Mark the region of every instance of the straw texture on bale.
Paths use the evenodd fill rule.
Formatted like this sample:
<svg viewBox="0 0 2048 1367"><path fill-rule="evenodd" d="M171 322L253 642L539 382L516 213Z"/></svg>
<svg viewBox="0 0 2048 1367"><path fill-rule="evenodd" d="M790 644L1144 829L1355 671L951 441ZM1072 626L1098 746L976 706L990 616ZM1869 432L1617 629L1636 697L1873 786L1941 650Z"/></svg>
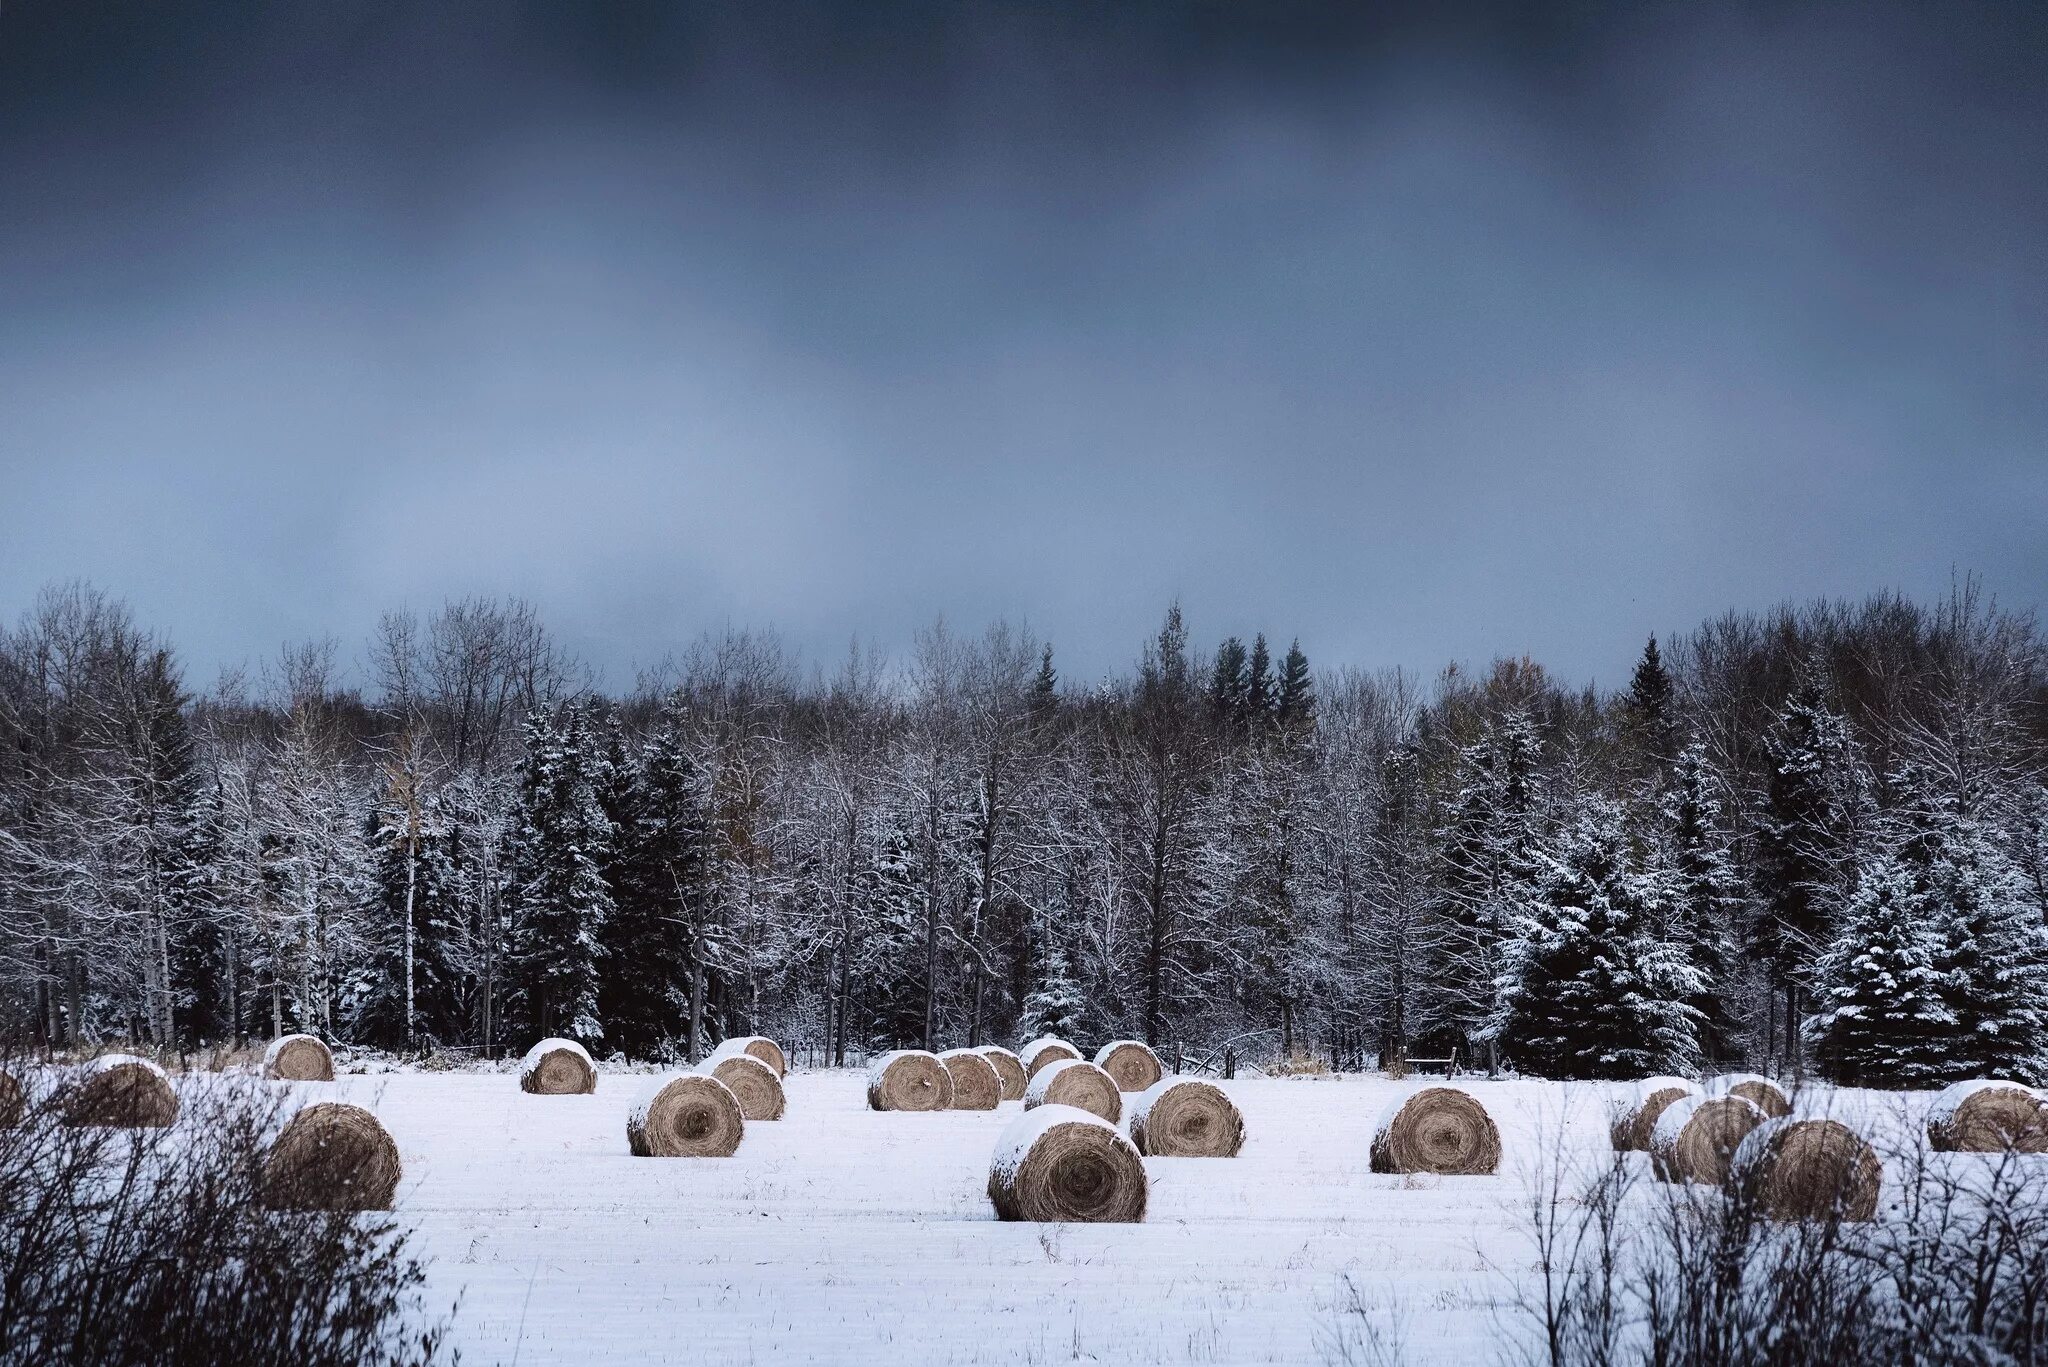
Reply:
<svg viewBox="0 0 2048 1367"><path fill-rule="evenodd" d="M1061 1059L1050 1063L1030 1079L1024 1100L1027 1111L1049 1104L1071 1106L1089 1112L1114 1125L1122 1118L1122 1096L1114 1078L1102 1068L1085 1060Z"/></svg>
<svg viewBox="0 0 2048 1367"><path fill-rule="evenodd" d="M1066 1106L1050 1105L1030 1111L1014 1120L1001 1136L991 1165L988 1192L999 1218L1007 1221L1136 1223L1144 1220L1149 1184L1142 1159L1132 1143L1101 1118Z"/></svg>
<svg viewBox="0 0 2048 1367"><path fill-rule="evenodd" d="M267 1049L262 1063L265 1078L287 1081L333 1081L334 1073L331 1053L323 1040L308 1034L290 1034L276 1038Z"/></svg>
<svg viewBox="0 0 2048 1367"><path fill-rule="evenodd" d="M763 1036L730 1037L714 1049L712 1057L721 1057L736 1052L746 1054L759 1060L774 1070L778 1079L785 1077L787 1072L787 1061L783 1050L774 1040Z"/></svg>
<svg viewBox="0 0 2048 1367"><path fill-rule="evenodd" d="M1203 1081L1186 1078L1165 1078L1138 1096L1132 1103L1129 1126L1131 1139L1142 1155L1165 1157L1236 1157L1244 1142L1244 1123L1241 1113L1220 1088Z"/></svg>
<svg viewBox="0 0 2048 1367"><path fill-rule="evenodd" d="M2008 1081L1982 1080L1955 1084L1938 1095L1930 1111L1927 1126L1930 1146L1937 1151L2048 1153L2048 1103L2033 1089Z"/></svg>
<svg viewBox="0 0 2048 1367"><path fill-rule="evenodd" d="M1726 1095L1717 1097L1685 1096L1665 1109L1651 1137L1649 1148L1656 1177L1665 1182L1691 1182L1717 1186L1725 1183L1736 1151L1747 1136L1767 1119L1762 1110L1745 1096Z"/></svg>
<svg viewBox="0 0 2048 1367"><path fill-rule="evenodd" d="M1002 1084L992 1062L977 1049L955 1049L938 1055L949 1072L952 1087L951 1109L968 1110L995 1110L1001 1100Z"/></svg>
<svg viewBox="0 0 2048 1367"><path fill-rule="evenodd" d="M1780 1221L1824 1220L1835 1216L1848 1221L1867 1221L1875 1215L1882 1178L1882 1165L1870 1144L1846 1126L1834 1120L1781 1117L1764 1121L1744 1140L1735 1155L1731 1176L1751 1195L1763 1216Z"/></svg>
<svg viewBox="0 0 2048 1367"><path fill-rule="evenodd" d="M1097 1052L1094 1063L1110 1074L1122 1092L1143 1092L1159 1082L1163 1075L1163 1069L1155 1052L1139 1040L1117 1040L1105 1045Z"/></svg>
<svg viewBox="0 0 2048 1367"><path fill-rule="evenodd" d="M586 1050L574 1041L550 1037L537 1042L523 1057L519 1080L522 1091L539 1095L569 1095L595 1093L597 1078L595 1066Z"/></svg>
<svg viewBox="0 0 2048 1367"><path fill-rule="evenodd" d="M920 1050L899 1050L883 1055L872 1062L869 1069L867 1094L870 1107L878 1111L902 1111L921 1112L945 1110L953 1105L953 1086L949 1070L936 1054Z"/></svg>
<svg viewBox="0 0 2048 1367"><path fill-rule="evenodd" d="M1610 1131L1612 1147L1617 1151L1646 1151L1658 1119L1669 1105L1685 1097L1700 1094L1700 1088L1689 1080L1670 1077L1658 1077L1645 1080L1639 1084L1632 1098L1615 1117Z"/></svg>
<svg viewBox="0 0 2048 1367"><path fill-rule="evenodd" d="M61 1119L67 1124L124 1127L164 1127L174 1122L180 1105L165 1072L154 1063L131 1055L110 1054L89 1061L65 1089L60 1102Z"/></svg>
<svg viewBox="0 0 2048 1367"><path fill-rule="evenodd" d="M1790 1115L1792 1108L1790 1100L1780 1086L1768 1078L1754 1074L1725 1074L1709 1080L1706 1089L1707 1095L1735 1095L1744 1097L1756 1104L1768 1118L1778 1118Z"/></svg>
<svg viewBox="0 0 2048 1367"><path fill-rule="evenodd" d="M739 1103L745 1121L778 1121L784 1116L786 1103L784 1088L773 1067L754 1054L732 1053L707 1060L701 1069L726 1085Z"/></svg>
<svg viewBox="0 0 2048 1367"><path fill-rule="evenodd" d="M324 1101L304 1108L291 1117L264 1157L261 1175L262 1202L273 1209L337 1211L390 1210L402 1172L398 1150L390 1135L372 1113L358 1106Z"/></svg>
<svg viewBox="0 0 2048 1367"><path fill-rule="evenodd" d="M730 1089L714 1076L697 1072L657 1077L646 1086L627 1117L627 1137L632 1154L644 1157L729 1157L737 1150L745 1132L742 1108Z"/></svg>
<svg viewBox="0 0 2048 1367"><path fill-rule="evenodd" d="M1068 1042L1054 1037L1040 1037L1029 1042L1018 1051L1020 1061L1024 1067L1028 1078L1035 1077L1038 1072L1052 1063L1066 1059L1082 1059L1080 1051Z"/></svg>
<svg viewBox="0 0 2048 1367"><path fill-rule="evenodd" d="M20 1081L5 1069L0 1069L0 1128L10 1127L19 1123L26 1109L26 1093Z"/></svg>
<svg viewBox="0 0 2048 1367"><path fill-rule="evenodd" d="M1012 1052L999 1046L984 1046L979 1050L988 1060L997 1074L1001 1087L1001 1101L1022 1100L1028 1081L1028 1076L1018 1056Z"/></svg>
<svg viewBox="0 0 2048 1367"><path fill-rule="evenodd" d="M1450 1087L1427 1087L1389 1106L1377 1125L1370 1146L1370 1168L1377 1173L1432 1173L1442 1175L1485 1175L1496 1171L1501 1155L1499 1131L1481 1104L1466 1092Z"/></svg>

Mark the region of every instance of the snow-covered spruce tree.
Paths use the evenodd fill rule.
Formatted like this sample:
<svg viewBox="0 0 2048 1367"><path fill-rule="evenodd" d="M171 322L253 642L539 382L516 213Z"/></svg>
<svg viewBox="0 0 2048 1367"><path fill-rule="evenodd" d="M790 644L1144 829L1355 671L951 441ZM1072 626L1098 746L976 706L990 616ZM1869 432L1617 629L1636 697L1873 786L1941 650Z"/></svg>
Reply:
<svg viewBox="0 0 2048 1367"><path fill-rule="evenodd" d="M434 796L402 765L394 765L369 822L368 841L376 856L365 916L365 959L345 992L344 1015L354 1039L389 1048L416 1048L431 1038L449 1039L458 1017L454 1001L456 971L447 961L442 933L455 916L456 881L449 857L447 828Z"/></svg>
<svg viewBox="0 0 2048 1367"><path fill-rule="evenodd" d="M1622 699L1624 723L1630 738L1648 758L1661 764L1669 764L1676 757L1679 736L1672 679L1662 660L1656 638L1651 636L1635 668L1629 689Z"/></svg>
<svg viewBox="0 0 2048 1367"><path fill-rule="evenodd" d="M604 871L610 862L614 832L598 798L605 779L591 708L583 703L545 707L530 714L524 729L526 755L521 765L517 820L509 858L516 988L528 1027L535 1036L565 1035L592 1046L604 1040L599 998L604 932L613 910L613 896Z"/></svg>
<svg viewBox="0 0 2048 1367"><path fill-rule="evenodd" d="M925 872L918 855L918 842L900 817L871 853L858 885L860 935L851 952L852 991L864 1007L870 1048L887 1049L918 1045L923 1039L926 1005L923 975Z"/></svg>
<svg viewBox="0 0 2048 1367"><path fill-rule="evenodd" d="M1521 1070L1544 1077L1626 1079L1697 1067L1699 1014L1693 1004L1705 982L1680 947L1655 937L1660 881L1634 866L1620 805L1595 797L1558 835L1553 849L1540 852L1534 888L1522 901L1500 984L1500 1003L1488 1028L1506 1059Z"/></svg>
<svg viewBox="0 0 2048 1367"><path fill-rule="evenodd" d="M1901 859L1887 853L1870 861L1861 872L1835 940L1815 964L1817 1011L1805 1024L1825 1076L1842 1084L1884 1087L1921 1087L1943 1083L1955 1067L1951 1052L1957 1022L1945 999L1940 959L1944 949L1941 925L1930 921L1913 872Z"/></svg>
<svg viewBox="0 0 2048 1367"><path fill-rule="evenodd" d="M1705 1059L1726 1062L1741 1056L1743 1024L1733 998L1739 973L1737 939L1747 915L1746 888L1731 855L1721 820L1721 805L1714 791L1715 777L1703 747L1694 742L1680 753L1663 804L1662 873L1667 884L1668 935L1682 945L1701 977L1702 989L1689 1003L1700 1013L1700 1042Z"/></svg>
<svg viewBox="0 0 2048 1367"><path fill-rule="evenodd" d="M1084 1035L1088 1022L1088 1008L1084 993L1073 975L1070 957L1064 945L1049 935L1041 937L1038 970L1034 985L1025 998L1018 1026L1019 1037L1026 1039L1047 1035L1072 1041Z"/></svg>
<svg viewBox="0 0 2048 1367"><path fill-rule="evenodd" d="M1289 729L1305 726L1313 722L1315 714L1314 684L1307 658L1297 639L1292 642L1281 667L1275 705L1275 718L1284 727Z"/></svg>

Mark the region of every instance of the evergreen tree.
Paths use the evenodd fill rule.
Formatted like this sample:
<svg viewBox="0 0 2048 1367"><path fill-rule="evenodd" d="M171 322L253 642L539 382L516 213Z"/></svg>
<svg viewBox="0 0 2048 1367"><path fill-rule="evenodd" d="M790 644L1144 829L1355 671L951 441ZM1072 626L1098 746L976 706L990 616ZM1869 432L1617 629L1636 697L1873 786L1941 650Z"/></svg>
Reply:
<svg viewBox="0 0 2048 1367"><path fill-rule="evenodd" d="M854 956L855 989L866 1002L869 1046L878 1050L914 1045L924 1037L926 1005L922 969L924 937L924 872L911 831L899 819L873 852L860 888L862 934Z"/></svg>
<svg viewBox="0 0 2048 1367"><path fill-rule="evenodd" d="M430 1039L444 1038L460 1018L455 1003L457 972L448 961L441 932L456 915L457 886L441 815L431 795L416 788L416 777L394 766L382 796L370 817L369 842L375 854L365 933L367 956L346 991L344 1005L354 1038L387 1048L414 1048Z"/></svg>
<svg viewBox="0 0 2048 1367"><path fill-rule="evenodd" d="M1053 646L1049 642L1042 647L1040 665L1031 687L1029 707L1035 720L1042 722L1050 717L1057 707L1058 697L1058 674L1054 666Z"/></svg>
<svg viewBox="0 0 2048 1367"><path fill-rule="evenodd" d="M1234 636L1225 639L1218 648L1212 671L1209 693L1211 708L1218 720L1233 726L1241 725L1245 717L1245 706L1249 680L1247 651L1240 639Z"/></svg>
<svg viewBox="0 0 2048 1367"><path fill-rule="evenodd" d="M1034 986L1025 999L1018 1027L1020 1036L1026 1039L1049 1036L1070 1040L1081 1038L1087 1033L1087 1001L1079 983L1074 979L1070 958L1064 946L1049 937L1041 940L1040 966Z"/></svg>
<svg viewBox="0 0 2048 1367"><path fill-rule="evenodd" d="M599 998L605 929L613 911L613 896L604 871L612 864L613 829L598 796L607 779L590 707L573 703L534 712L523 729L527 752L520 771L518 819L511 854L511 907L519 990L529 1025L536 1036L565 1035L591 1046L604 1040Z"/></svg>
<svg viewBox="0 0 2048 1367"><path fill-rule="evenodd" d="M1628 724L1642 749L1653 759L1668 764L1675 756L1678 740L1678 727L1675 713L1673 682L1662 661L1655 635L1649 639L1634 672L1623 704Z"/></svg>
<svg viewBox="0 0 2048 1367"><path fill-rule="evenodd" d="M1689 1002L1701 1016L1701 1047L1709 1060L1730 1060L1740 1056L1742 1023L1733 1001L1737 970L1736 937L1742 925L1747 904L1745 890L1721 826L1721 806L1713 791L1714 775L1703 747L1695 742L1679 754L1673 783L1664 803L1666 874L1671 914L1667 934L1683 946L1702 979L1702 991Z"/></svg>
<svg viewBox="0 0 2048 1367"><path fill-rule="evenodd" d="M1246 665L1242 709L1242 715L1246 725L1254 727L1264 724L1272 715L1275 703L1274 682L1269 651L1263 632L1255 636Z"/></svg>
<svg viewBox="0 0 2048 1367"><path fill-rule="evenodd" d="M1276 717L1282 726L1293 728L1313 722L1315 705L1313 682L1307 658L1301 649L1297 638L1291 645L1281 668L1276 705Z"/></svg>
<svg viewBox="0 0 2048 1367"><path fill-rule="evenodd" d="M1886 854L1865 867L1844 913L1841 931L1815 965L1819 1011L1805 1023L1824 1073L1839 1084L1919 1088L1944 1081L1954 1066L1950 1053L1957 1023L1943 996L1941 927L1930 924L1913 874L1900 859Z"/></svg>
<svg viewBox="0 0 2048 1367"><path fill-rule="evenodd" d="M1555 852L1542 855L1533 892L1523 900L1501 982L1500 1003L1489 1029L1507 1059L1523 1070L1544 1077L1627 1079L1697 1067L1699 1013L1690 1003L1703 991L1703 979L1679 947L1658 939L1653 928L1660 915L1658 881L1633 867L1619 806L1596 798L1560 835Z"/></svg>

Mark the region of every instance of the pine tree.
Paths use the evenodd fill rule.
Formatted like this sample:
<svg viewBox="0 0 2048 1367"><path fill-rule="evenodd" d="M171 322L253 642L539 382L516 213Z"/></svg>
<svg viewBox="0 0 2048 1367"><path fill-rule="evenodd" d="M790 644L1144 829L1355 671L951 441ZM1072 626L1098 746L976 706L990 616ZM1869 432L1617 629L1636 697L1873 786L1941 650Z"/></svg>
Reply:
<svg viewBox="0 0 2048 1367"><path fill-rule="evenodd" d="M859 888L861 936L855 951L854 986L865 1002L870 1048L887 1049L918 1043L924 1036L926 1003L921 967L923 959L925 874L911 830L899 819L873 852Z"/></svg>
<svg viewBox="0 0 2048 1367"><path fill-rule="evenodd" d="M1296 638L1284 659L1280 675L1276 705L1276 717L1283 727L1293 728L1307 725L1314 720L1315 701L1313 683L1307 659Z"/></svg>
<svg viewBox="0 0 2048 1367"><path fill-rule="evenodd" d="M1214 662L1209 690L1211 709L1219 721L1235 727L1243 724L1246 714L1246 699L1249 686L1248 659L1246 650L1240 639L1234 636L1225 639L1219 647Z"/></svg>
<svg viewBox="0 0 2048 1367"><path fill-rule="evenodd" d="M1048 1036L1071 1040L1087 1035L1088 1008L1085 996L1073 976L1070 958L1064 946L1051 938L1042 939L1039 969L1034 986L1025 999L1018 1026L1019 1034L1026 1039Z"/></svg>
<svg viewBox="0 0 2048 1367"><path fill-rule="evenodd" d="M1740 1055L1742 1023L1733 1001L1737 969L1736 936L1743 922L1748 899L1721 826L1721 806L1713 790L1714 776L1704 748L1695 742L1681 752L1663 810L1665 837L1663 846L1671 912L1669 935L1683 946L1702 978L1702 992L1689 1002L1701 1016L1701 1045L1710 1060L1730 1060Z"/></svg>
<svg viewBox="0 0 2048 1367"><path fill-rule="evenodd" d="M1251 727L1261 726L1271 718L1275 703L1274 682L1269 651L1263 632L1255 635L1246 666L1242 710L1244 723Z"/></svg>
<svg viewBox="0 0 2048 1367"><path fill-rule="evenodd" d="M1680 948L1657 938L1659 883L1633 866L1619 806L1596 799L1560 834L1555 851L1542 854L1533 892L1523 900L1501 980L1500 1003L1488 1029L1507 1059L1523 1070L1544 1077L1625 1079L1697 1067L1699 1014L1690 1003L1704 990L1702 977Z"/></svg>
<svg viewBox="0 0 2048 1367"><path fill-rule="evenodd" d="M1675 713L1673 682L1662 661L1655 635L1649 639L1632 677L1630 687L1623 704L1630 728L1643 750L1653 759L1667 764L1673 760L1677 748L1678 730Z"/></svg>
<svg viewBox="0 0 2048 1367"><path fill-rule="evenodd" d="M414 1048L431 1038L442 1038L459 1015L454 1002L458 975L447 959L441 932L455 914L456 880L448 855L447 833L432 794L413 790L414 776L395 765L369 822L368 841L376 856L366 915L367 957L345 991L344 1012L353 1038L388 1048Z"/></svg>
<svg viewBox="0 0 2048 1367"><path fill-rule="evenodd" d="M1029 704L1033 719L1042 723L1050 718L1057 708L1059 676L1054 666L1053 646L1048 643L1043 646L1039 668L1031 686Z"/></svg>
<svg viewBox="0 0 2048 1367"><path fill-rule="evenodd" d="M1916 889L1914 875L1899 858L1887 854L1866 866L1845 909L1841 931L1815 965L1819 1009L1805 1024L1826 1076L1846 1085L1920 1087L1942 1082L1954 1068L1950 1053L1957 1023L1943 996L1941 928L1927 922L1925 900Z"/></svg>
<svg viewBox="0 0 2048 1367"><path fill-rule="evenodd" d="M511 908L519 986L530 1028L539 1036L562 1034L592 1046L604 1040L599 998L605 927L613 912L613 897L604 871L612 862L613 830L598 797L606 779L591 709L584 704L543 708L530 716L523 731L527 751L520 773L519 815L511 855Z"/></svg>

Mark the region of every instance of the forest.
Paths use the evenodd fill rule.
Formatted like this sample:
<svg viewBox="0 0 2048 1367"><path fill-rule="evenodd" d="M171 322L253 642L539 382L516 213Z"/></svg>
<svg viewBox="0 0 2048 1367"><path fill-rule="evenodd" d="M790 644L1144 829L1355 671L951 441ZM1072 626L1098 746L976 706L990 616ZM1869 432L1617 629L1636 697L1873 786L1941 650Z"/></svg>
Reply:
<svg viewBox="0 0 2048 1367"><path fill-rule="evenodd" d="M599 688L526 602L475 598L383 617L368 642L293 645L265 667L194 688L171 641L89 584L52 585L0 634L0 1032L42 1049L235 1044L298 1028L365 1049L505 1056L548 1034L575 1037L603 1057L694 1059L727 1034L766 1032L838 1063L876 1048L1134 1036L1189 1058L1325 1059L1398 1068L1411 1057L1544 1077L1618 1078L1736 1066L1904 1088L1992 1074L2048 1082L2048 661L2037 626L1964 582L1933 604L1890 594L1726 615L1644 647L1619 692L1568 684L1525 657L1423 675L1331 666L1255 631L1199 643L1175 605L1121 674L1063 679L1054 645L1002 621L972 634L936 622L899 661L856 645L837 664L807 664L769 632L712 632L616 693Z"/></svg>

